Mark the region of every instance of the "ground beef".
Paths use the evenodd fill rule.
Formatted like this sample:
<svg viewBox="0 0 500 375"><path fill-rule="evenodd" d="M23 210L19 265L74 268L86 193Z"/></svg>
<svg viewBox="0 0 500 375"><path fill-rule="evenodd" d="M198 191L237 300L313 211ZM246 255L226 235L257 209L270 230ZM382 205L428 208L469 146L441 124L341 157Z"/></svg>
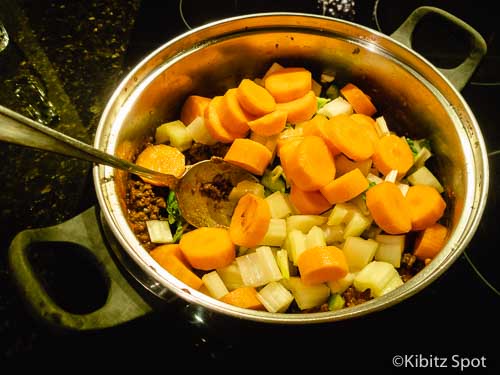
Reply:
<svg viewBox="0 0 500 375"><path fill-rule="evenodd" d="M194 164L200 161L209 159L213 156L224 157L227 152L229 148L229 144L218 143L211 145L206 145L198 143L194 143L189 149L184 152L186 160L186 164L189 165Z"/></svg>
<svg viewBox="0 0 500 375"><path fill-rule="evenodd" d="M135 235L147 250L150 250L156 246L150 240L146 224L146 220L165 220L167 215L166 210L166 200L168 193L168 188L155 187L150 184L143 182L139 177L131 176L128 181L126 200L128 211L128 220Z"/></svg>
<svg viewBox="0 0 500 375"><path fill-rule="evenodd" d="M406 282L424 268L425 264L422 260L419 259L414 255L408 252L404 252L401 259L401 264L398 271L404 283Z"/></svg>
<svg viewBox="0 0 500 375"><path fill-rule="evenodd" d="M345 300L345 307L350 307L363 303L372 299L374 297L371 297L370 293L371 293L370 289L366 289L365 291L361 292L357 290L352 285L346 289L343 293L342 295Z"/></svg>
<svg viewBox="0 0 500 375"><path fill-rule="evenodd" d="M226 200L228 197L233 187L232 183L222 175L218 174L214 178L212 182L202 184L200 188L200 193L203 195L216 201Z"/></svg>

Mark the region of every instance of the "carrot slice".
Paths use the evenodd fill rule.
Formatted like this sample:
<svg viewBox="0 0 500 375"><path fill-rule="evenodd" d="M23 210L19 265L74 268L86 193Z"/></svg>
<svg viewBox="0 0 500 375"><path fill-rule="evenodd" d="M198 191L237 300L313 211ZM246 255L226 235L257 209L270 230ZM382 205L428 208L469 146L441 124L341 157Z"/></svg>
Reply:
<svg viewBox="0 0 500 375"><path fill-rule="evenodd" d="M319 246L310 248L302 252L297 259L297 263L301 279L306 284L317 284L337 280L345 276L348 272L348 265L343 251L335 246Z"/></svg>
<svg viewBox="0 0 500 375"><path fill-rule="evenodd" d="M293 205L297 210L299 214L311 214L313 215L320 214L328 210L332 206L323 195L318 191L304 191L299 188L293 183L291 183L290 192L290 200Z"/></svg>
<svg viewBox="0 0 500 375"><path fill-rule="evenodd" d="M387 175L392 170L398 170L397 179L403 177L413 164L414 158L408 143L400 137L392 134L381 137L375 149L372 159L374 165L383 175Z"/></svg>
<svg viewBox="0 0 500 375"><path fill-rule="evenodd" d="M341 202L345 202L352 199L366 190L369 186L369 182L360 170L356 168L335 179L320 189L321 194L327 199L330 204L335 204Z"/></svg>
<svg viewBox="0 0 500 375"><path fill-rule="evenodd" d="M235 247L230 237L228 229L217 227L200 227L184 234L179 243L181 250L191 266L194 268L202 270L211 270L227 266L235 260Z"/></svg>
<svg viewBox="0 0 500 375"><path fill-rule="evenodd" d="M289 162L294 156L298 145L302 142L303 138L302 136L298 136L294 137L291 137L278 141L277 148L277 154L280 159L280 163L283 169L285 175L290 182L292 181L288 168Z"/></svg>
<svg viewBox="0 0 500 375"><path fill-rule="evenodd" d="M268 136L274 135L278 134L285 128L287 119L287 112L280 110L275 110L254 120L248 122L248 125L252 131L259 135Z"/></svg>
<svg viewBox="0 0 500 375"><path fill-rule="evenodd" d="M237 98L242 108L249 113L256 116L263 116L275 110L276 106L276 102L273 96L269 92L268 90L249 79L243 79L240 83L236 91Z"/></svg>
<svg viewBox="0 0 500 375"><path fill-rule="evenodd" d="M276 107L278 109L287 112L287 121L293 124L304 121L308 120L316 113L317 109L317 101L316 96L313 91L309 91L303 96L291 101L287 102L278 103Z"/></svg>
<svg viewBox="0 0 500 375"><path fill-rule="evenodd" d="M233 134L229 132L223 127L218 114L218 109L222 103L222 96L215 96L206 107L204 115L205 125L209 134L216 140L223 143L230 143L234 141L237 137Z"/></svg>
<svg viewBox="0 0 500 375"><path fill-rule="evenodd" d="M448 229L444 226L438 223L435 223L418 233L414 245L414 250L413 254L418 258L422 260L433 259L440 251L444 247L446 238L448 233Z"/></svg>
<svg viewBox="0 0 500 375"><path fill-rule="evenodd" d="M433 187L425 185L414 185L409 188L405 198L409 206L411 216L412 230L422 230L436 223L443 215L446 207L446 203L438 191Z"/></svg>
<svg viewBox="0 0 500 375"><path fill-rule="evenodd" d="M361 127L365 129L367 135L372 142L374 147L378 144L379 138L376 128L376 121L371 117L364 114L359 113L355 113L350 115L351 119L357 122Z"/></svg>
<svg viewBox="0 0 500 375"><path fill-rule="evenodd" d="M199 116L203 117L205 110L211 99L207 97L196 95L190 95L185 101L182 106L180 115L180 119L186 126L190 124L195 118Z"/></svg>
<svg viewBox="0 0 500 375"><path fill-rule="evenodd" d="M270 74L265 78L264 83L265 88L268 90L278 103L289 102L304 96L309 91L312 89L312 77L311 72L301 67L298 68L294 67L288 67L286 68L280 69Z"/></svg>
<svg viewBox="0 0 500 375"><path fill-rule="evenodd" d="M336 168L336 176L339 177L344 174L348 172L357 168L361 171L364 176L367 176L370 171L372 167L372 160L368 159L360 161L353 161L351 160L343 154L338 154L340 155L335 156L334 160Z"/></svg>
<svg viewBox="0 0 500 375"><path fill-rule="evenodd" d="M176 256L172 254L167 254L161 258L161 261L157 260L159 264L171 274L178 279L183 282L187 285L195 289L200 289L203 284L202 279L197 276L191 269Z"/></svg>
<svg viewBox="0 0 500 375"><path fill-rule="evenodd" d="M360 113L369 116L371 116L375 114L377 110L373 104L369 96L364 93L361 89L352 83L348 83L348 84L341 88L340 91L341 95L350 103L356 113Z"/></svg>
<svg viewBox="0 0 500 375"><path fill-rule="evenodd" d="M157 262L161 264L164 257L171 255L173 255L180 259L184 264L188 265L187 260L181 250L179 244L164 244L156 247L149 253Z"/></svg>
<svg viewBox="0 0 500 375"><path fill-rule="evenodd" d="M185 172L185 157L183 153L176 148L165 144L148 145L138 156L136 160L137 165L156 171L180 177ZM164 186L161 182L154 181L141 176L142 180L156 186Z"/></svg>
<svg viewBox="0 0 500 375"><path fill-rule="evenodd" d="M239 199L231 219L229 230L230 238L236 245L248 247L253 247L258 245L263 239L268 229L271 217L270 209L266 200L251 193L247 193Z"/></svg>
<svg viewBox="0 0 500 375"><path fill-rule="evenodd" d="M302 124L304 131L303 135L315 135L321 137L325 142L328 147L334 156L340 154L340 150L337 149L333 143L331 134L332 128L331 124L328 122L328 118L325 115L317 114L311 119Z"/></svg>
<svg viewBox="0 0 500 375"><path fill-rule="evenodd" d="M338 115L329 119L328 124L331 128L329 132L331 140L336 148L352 160L359 161L368 159L373 155L374 147L365 129L364 129L348 115Z"/></svg>
<svg viewBox="0 0 500 375"><path fill-rule="evenodd" d="M257 290L253 287L241 287L231 291L222 297L220 300L226 303L239 307L256 310L265 310L264 306L257 297Z"/></svg>
<svg viewBox="0 0 500 375"><path fill-rule="evenodd" d="M252 121L255 117L244 110L240 105L237 96L237 88L233 88L226 91L222 98L222 102L218 110L218 114L222 125L228 132L237 136L238 137L245 137L249 131L248 121Z"/></svg>
<svg viewBox="0 0 500 375"><path fill-rule="evenodd" d="M271 161L272 155L271 151L265 146L258 142L244 138L237 138L230 146L224 158L226 162L236 165L252 173L259 175L263 175L264 171Z"/></svg>
<svg viewBox="0 0 500 375"><path fill-rule="evenodd" d="M321 137L315 136L305 136L297 146L295 152L286 163L287 176L301 189L307 191L312 191L317 190L329 183L335 176L335 167L332 154Z"/></svg>
<svg viewBox="0 0 500 375"><path fill-rule="evenodd" d="M400 234L409 232L412 227L409 204L396 184L384 181L367 190L366 195L366 204L369 211L375 222L381 229L390 234Z"/></svg>

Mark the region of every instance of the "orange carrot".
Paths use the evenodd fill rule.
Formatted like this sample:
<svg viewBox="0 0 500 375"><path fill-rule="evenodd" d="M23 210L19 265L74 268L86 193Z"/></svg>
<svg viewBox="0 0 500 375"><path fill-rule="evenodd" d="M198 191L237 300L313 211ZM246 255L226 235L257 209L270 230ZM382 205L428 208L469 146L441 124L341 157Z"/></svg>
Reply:
<svg viewBox="0 0 500 375"><path fill-rule="evenodd" d="M409 188L405 198L409 206L411 216L412 230L422 230L436 223L443 215L446 207L446 203L438 191L433 187L425 185L414 185Z"/></svg>
<svg viewBox="0 0 500 375"><path fill-rule="evenodd" d="M162 256L161 261L157 260L158 263L171 274L178 279L183 282L187 285L193 288L198 290L203 285L203 281L184 263L176 256L172 254L166 254L168 255Z"/></svg>
<svg viewBox="0 0 500 375"><path fill-rule="evenodd" d="M336 168L336 176L339 177L348 172L357 168L361 171L364 176L367 176L372 166L372 160L368 159L360 161L353 161L348 158L343 154L338 154L340 155L335 156L334 160Z"/></svg>
<svg viewBox="0 0 500 375"><path fill-rule="evenodd" d="M334 156L340 154L340 152L335 146L333 142L330 134L332 130L332 126L330 125L326 116L318 114L311 119L303 123L302 123L304 135L315 135L321 137L325 142L328 147Z"/></svg>
<svg viewBox="0 0 500 375"><path fill-rule="evenodd" d="M293 205L297 210L299 214L310 214L315 215L320 214L328 210L332 206L319 191L304 191L299 188L293 183L291 183L290 192L290 200Z"/></svg>
<svg viewBox="0 0 500 375"><path fill-rule="evenodd" d="M422 260L433 259L440 251L444 247L446 238L448 233L448 229L444 226L438 223L436 223L419 232L416 239L414 245L414 250L413 254L418 258Z"/></svg>
<svg viewBox="0 0 500 375"><path fill-rule="evenodd" d="M241 287L231 291L225 295L220 299L223 302L239 307L256 310L265 310L265 308L256 296L258 291L253 287Z"/></svg>
<svg viewBox="0 0 500 375"><path fill-rule="evenodd" d="M252 131L259 135L268 136L279 134L285 127L287 119L287 112L280 110L275 110L254 120L248 122L248 125Z"/></svg>
<svg viewBox="0 0 500 375"><path fill-rule="evenodd" d="M237 138L231 145L223 159L229 163L236 165L250 172L262 176L272 157L272 154L268 148L260 143L244 138Z"/></svg>
<svg viewBox="0 0 500 375"><path fill-rule="evenodd" d="M244 110L239 103L237 96L237 88L233 88L227 90L223 96L221 104L217 111L222 125L228 132L237 136L238 137L245 137L249 131L248 121L252 121L255 117Z"/></svg>
<svg viewBox="0 0 500 375"><path fill-rule="evenodd" d="M376 224L387 233L392 234L400 234L409 232L412 227L409 204L396 184L384 181L367 190L366 195L366 204L368 209Z"/></svg>
<svg viewBox="0 0 500 375"><path fill-rule="evenodd" d="M278 103L276 107L278 109L287 112L287 121L293 124L308 120L316 113L317 109L317 101L316 96L313 91L309 91L304 95L294 100L287 102Z"/></svg>
<svg viewBox="0 0 500 375"><path fill-rule="evenodd" d="M321 188L320 189L321 194L327 199L330 204L335 204L341 202L345 202L352 199L366 190L369 186L369 182L360 170L356 168L331 181L331 182Z"/></svg>
<svg viewBox="0 0 500 375"><path fill-rule="evenodd" d="M220 142L225 143L230 143L234 141L237 137L233 134L229 132L223 127L218 114L218 109L221 105L222 101L222 96L215 96L210 102L205 110L204 116L205 124L207 130L211 137Z"/></svg>
<svg viewBox="0 0 500 375"><path fill-rule="evenodd" d="M176 148L165 144L148 145L138 156L136 160L137 165L156 171L180 177L185 172L185 157L183 153ZM142 180L156 186L164 186L161 182L154 181L141 176Z"/></svg>
<svg viewBox="0 0 500 375"><path fill-rule="evenodd" d="M286 163L286 172L288 177L301 189L307 191L312 191L317 190L329 183L335 176L335 167L332 155L322 138L315 136L305 136L297 146L295 151Z"/></svg>
<svg viewBox="0 0 500 375"><path fill-rule="evenodd" d="M284 139L278 141L277 148L277 154L280 159L280 163L283 169L285 175L291 183L291 178L289 174L289 170L288 166L289 162L294 156L298 145L302 142L303 138L302 136L294 136L296 137L291 137Z"/></svg>
<svg viewBox="0 0 500 375"><path fill-rule="evenodd" d="M308 249L302 252L297 259L297 263L301 279L306 284L317 284L337 280L345 276L348 272L348 265L343 251L335 246L316 246Z"/></svg>
<svg viewBox="0 0 500 375"><path fill-rule="evenodd" d="M364 128L368 137L369 137L372 142L374 147L378 144L379 138L376 128L376 121L371 117L364 114L359 113L355 113L350 115L351 119L357 122L360 126Z"/></svg>
<svg viewBox="0 0 500 375"><path fill-rule="evenodd" d="M184 234L179 243L181 250L191 266L194 268L207 271L227 266L235 259L235 247L230 237L228 229L219 227L200 227Z"/></svg>
<svg viewBox="0 0 500 375"><path fill-rule="evenodd" d="M329 119L329 125L331 128L329 132L331 140L336 148L352 160L359 161L369 159L372 155L374 151L373 145L365 130L355 121L348 115L338 115Z"/></svg>
<svg viewBox="0 0 500 375"><path fill-rule="evenodd" d="M249 79L243 79L240 83L236 91L238 101L242 108L249 113L256 116L263 116L275 110L276 106L276 102L273 96L269 92L268 90Z"/></svg>
<svg viewBox="0 0 500 375"><path fill-rule="evenodd" d="M374 115L377 111L371 100L369 96L364 93L360 88L351 83L349 83L341 88L340 91L341 95L350 103L356 113L366 114L364 115L370 116Z"/></svg>
<svg viewBox="0 0 500 375"><path fill-rule="evenodd" d="M270 74L265 78L264 83L265 88L268 90L278 103L289 102L304 96L309 91L312 89L312 77L311 72L303 68L288 67L286 68L280 69Z"/></svg>
<svg viewBox="0 0 500 375"><path fill-rule="evenodd" d="M181 250L179 244L164 244L156 247L149 253L157 262L161 264L164 257L171 255L173 255L180 259L184 264L188 265L187 260Z"/></svg>
<svg viewBox="0 0 500 375"><path fill-rule="evenodd" d="M190 95L185 101L182 106L180 115L180 119L186 126L190 124L195 118L199 116L203 117L206 108L208 104L211 100L210 98L196 95Z"/></svg>
<svg viewBox="0 0 500 375"><path fill-rule="evenodd" d="M270 209L266 200L251 193L247 193L239 199L232 216L229 229L229 234L231 239L236 245L248 247L253 247L259 245L267 232L271 217Z"/></svg>
<svg viewBox="0 0 500 375"><path fill-rule="evenodd" d="M392 170L398 170L397 179L403 177L413 164L414 158L408 143L402 138L393 134L382 136L379 141L375 149L372 159L374 165L383 175L387 175Z"/></svg>

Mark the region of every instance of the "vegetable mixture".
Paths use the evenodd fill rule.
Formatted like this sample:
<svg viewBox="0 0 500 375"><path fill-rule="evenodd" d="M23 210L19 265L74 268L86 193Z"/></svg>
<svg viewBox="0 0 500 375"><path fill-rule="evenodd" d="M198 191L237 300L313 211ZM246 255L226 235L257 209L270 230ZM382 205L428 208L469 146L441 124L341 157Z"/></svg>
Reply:
<svg viewBox="0 0 500 375"><path fill-rule="evenodd" d="M243 79L238 86L212 98L192 94L185 100L178 120L159 125L151 142L137 155L136 164L181 177L187 165L217 156L254 174L260 181L243 181L232 187L221 175L205 190L214 199L229 199L236 203L229 227L192 227L183 220L173 191L136 176L130 176L127 197L129 221L139 240L162 267L187 285L223 302L244 308L284 313L338 310L381 296L400 286L418 272L438 254L447 239L448 229L441 223L446 207L443 186L425 163L433 154L427 139L412 139L394 133L367 94L352 82L338 86L334 77L324 74L317 80L304 67L284 67L275 62L261 79Z"/></svg>

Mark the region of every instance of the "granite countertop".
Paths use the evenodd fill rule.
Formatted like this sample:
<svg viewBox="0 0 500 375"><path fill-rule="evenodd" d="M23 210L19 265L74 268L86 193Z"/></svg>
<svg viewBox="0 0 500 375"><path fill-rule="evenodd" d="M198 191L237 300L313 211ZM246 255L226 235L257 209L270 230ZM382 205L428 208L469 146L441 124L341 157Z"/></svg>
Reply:
<svg viewBox="0 0 500 375"><path fill-rule="evenodd" d="M0 0L0 21L4 24L10 39L8 47L0 53L0 104L9 107L91 145L101 113L118 83L141 58L165 41L187 30L189 25L177 15L181 1L127 0ZM0 177L3 181L0 196L0 341L0 367L3 359L21 362L25 359L54 364L61 360L61 355L81 364L94 363L98 360L125 363L135 356L151 357L164 362L184 351L197 358L226 360L226 353L245 359L240 350L251 350L248 346L237 346L242 339L236 333L257 339L264 334L249 323L244 329L239 324L219 327L221 336L231 329L234 341L219 342L216 334L208 342L192 322L181 321L182 315L173 312L169 315L153 314L141 320L102 332L75 334L54 332L33 318L17 294L7 268L7 251L14 234L28 228L39 228L61 223L79 214L96 203L90 163L58 155L0 142ZM492 350L473 326L484 332L491 326L491 334L498 333L498 296L493 295L471 271L464 259L460 258L454 266L454 272L443 277L432 290L426 290L400 308L395 308L386 314L365 318L357 325L339 325L335 334L345 338L354 332L367 340L364 344L374 349L365 357L386 368L392 368L390 361L395 352L392 345L380 359L374 353L386 338L370 337L371 327L377 324L377 316L388 326L397 320L397 335L393 329L388 339L398 343L406 354L450 353L446 350L459 350L457 342L447 339L444 335L460 336L461 326L473 335L474 345L467 345L459 354L479 357L486 353L493 365ZM469 6L467 1L456 1L452 5L445 1L408 1L404 6L396 0L339 1L338 3L357 3L357 20L363 19L369 27L376 28L382 20L386 33L392 32L400 23L405 12L425 3L449 8L461 17L467 17L470 8L473 13L471 20L480 19L481 9ZM485 108L490 106L482 85L474 85L466 88L463 93L473 110L479 112L478 120L483 123L488 149L500 149L499 133L495 126L496 118ZM472 24L488 37L487 42L496 45L496 55L490 57L475 80L487 82L497 80L492 97L500 98L498 86L498 28L488 15L484 23ZM422 331L426 326L436 332L429 347L418 345L411 339L416 333L411 331L414 324ZM450 285L461 283L460 277L465 277L481 301L470 302L467 291L453 290ZM306 328L296 327L294 331L278 326L273 332L283 334L282 345L306 332ZM209 21L203 12L197 12L193 1L184 1L185 9L191 8L193 24ZM422 315L420 324L405 318L417 305ZM377 21L372 18L373 8L378 6L386 10ZM431 300L437 305L422 309L422 302ZM455 313L460 316L457 325L449 323ZM307 330L310 339L322 327ZM323 346L321 362L332 360L324 356L328 351ZM221 4L238 4L231 0L217 0ZM352 348L345 351L351 354L349 360L357 358ZM332 356L341 344L337 340ZM480 311L482 300L485 304L484 311ZM205 13L212 7L205 4Z"/></svg>

